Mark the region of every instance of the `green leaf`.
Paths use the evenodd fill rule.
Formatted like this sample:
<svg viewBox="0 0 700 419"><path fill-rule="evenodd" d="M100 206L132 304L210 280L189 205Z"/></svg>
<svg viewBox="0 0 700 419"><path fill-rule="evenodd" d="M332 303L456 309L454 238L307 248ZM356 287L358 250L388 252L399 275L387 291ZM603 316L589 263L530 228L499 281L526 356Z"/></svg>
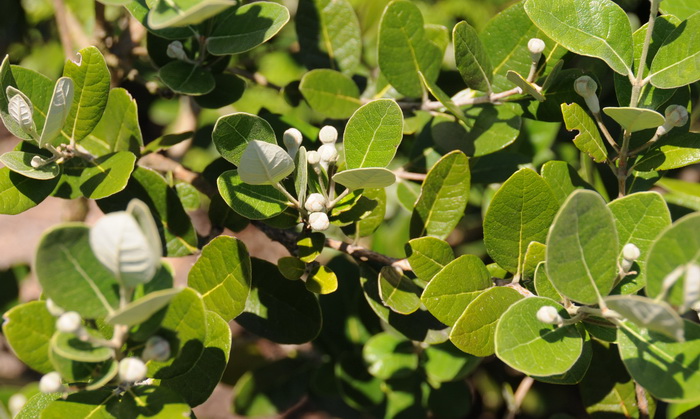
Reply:
<svg viewBox="0 0 700 419"><path fill-rule="evenodd" d="M32 159L36 156L43 159L47 157L37 154L20 151L10 151L0 156L0 163L4 164L6 167L14 172L29 178L41 180L53 179L59 175L61 171L60 167L54 162L35 168L31 164Z"/></svg>
<svg viewBox="0 0 700 419"><path fill-rule="evenodd" d="M385 396L382 390L382 381L371 375L367 370L367 368L362 358L348 351L343 353L335 365L335 374L339 391L344 401L349 405L359 410L367 410L371 407L379 404L384 400Z"/></svg>
<svg viewBox="0 0 700 419"><path fill-rule="evenodd" d="M22 409L13 419L34 419L40 416L41 412L51 403L61 397L61 393L46 393L38 392L27 401L22 408Z"/></svg>
<svg viewBox="0 0 700 419"><path fill-rule="evenodd" d="M0 168L0 214L7 214L11 215L18 214L36 206L52 193L57 183L59 178L55 178L51 180L38 180L29 178L18 174L12 171L8 167Z"/></svg>
<svg viewBox="0 0 700 419"><path fill-rule="evenodd" d="M335 174L332 179L337 183L342 185L351 190L355 190L367 188L385 188L395 183L396 177L393 172L387 169L379 167L362 167L364 168L349 169Z"/></svg>
<svg viewBox="0 0 700 419"><path fill-rule="evenodd" d="M695 132L677 133L671 132L664 136L642 155L635 164L635 169L643 171L658 170L668 170L683 167L700 162L700 133Z"/></svg>
<svg viewBox="0 0 700 419"><path fill-rule="evenodd" d="M79 163L73 169L82 167L78 181L80 190L85 197L92 199L101 199L115 194L123 190L127 185L135 165L136 157L131 151L122 151L114 153L108 154L91 161L84 160Z"/></svg>
<svg viewBox="0 0 700 419"><path fill-rule="evenodd" d="M663 291L665 278L670 275L679 267L693 264L700 264L700 237L697 233L700 228L700 213L695 212L676 221L673 225L666 228L655 240L651 246L647 259L647 280L646 295L652 298L659 296ZM666 299L671 305L678 306L684 305L684 280L678 280L669 290Z"/></svg>
<svg viewBox="0 0 700 419"><path fill-rule="evenodd" d="M581 106L576 103L567 104L563 103L561 107L566 129L570 131L576 130L580 131L574 139L574 143L578 149L587 154L597 162L603 162L607 157L607 151L594 120Z"/></svg>
<svg viewBox="0 0 700 419"><path fill-rule="evenodd" d="M524 258L522 268L522 274L524 278L534 279L534 277L538 264L545 260L546 245L536 241L532 241L528 246Z"/></svg>
<svg viewBox="0 0 700 419"><path fill-rule="evenodd" d="M343 140L347 169L353 169L371 167L385 167L391 162L402 139L403 114L397 103L390 99L382 99L369 102L358 109L349 120L343 135Z"/></svg>
<svg viewBox="0 0 700 419"><path fill-rule="evenodd" d="M188 278L188 285L202 294L202 298L207 309L215 312L228 322L238 316L244 309L251 285L251 264L247 249L241 241L235 238L226 236L221 236L214 239L202 249L202 253L190 270Z"/></svg>
<svg viewBox="0 0 700 419"><path fill-rule="evenodd" d="M357 236L362 237L370 236L384 221L386 213L387 201L387 197L385 189L365 189L362 196L377 204L369 213L365 215L357 222L355 231Z"/></svg>
<svg viewBox="0 0 700 419"><path fill-rule="evenodd" d="M558 204L547 183L531 169L521 169L510 177L495 194L490 203L484 219L484 244L489 255L503 268L517 275L522 275L523 264L528 246L532 241L543 242L556 213Z"/></svg>
<svg viewBox="0 0 700 419"><path fill-rule="evenodd" d="M647 261L650 249L654 241L664 229L671 225L671 215L663 197L656 192L644 192L629 195L615 200L608 204L614 218L619 240L619 260L621 260L622 248L626 243L633 243L640 251L640 256L631 270L639 272L635 275L629 275L624 278L617 287L624 294L630 294L635 293L646 285L647 267Z"/></svg>
<svg viewBox="0 0 700 419"><path fill-rule="evenodd" d="M574 365L566 373L547 376L533 376L538 381L560 385L571 385L580 383L583 379L592 361L592 339L588 339L584 341L581 355ZM584 336L583 327L579 326L580 331Z"/></svg>
<svg viewBox="0 0 700 419"><path fill-rule="evenodd" d="M386 266L381 269L378 280L379 292L382 302L394 312L402 314L409 314L415 312L420 307L421 301L420 297L421 289L409 278L391 266Z"/></svg>
<svg viewBox="0 0 700 419"><path fill-rule="evenodd" d="M251 185L243 182L238 174L237 170L232 170L222 173L218 179L217 184L222 197L233 210L245 217L251 219L267 219L275 216L283 212L287 207L287 199L280 191L269 185Z"/></svg>
<svg viewBox="0 0 700 419"><path fill-rule="evenodd" d="M240 99L245 92L246 86L246 82L241 78L235 75L226 73L214 74L216 85L215 89L209 93L204 95L194 97L195 102L203 108L216 109L232 104Z"/></svg>
<svg viewBox="0 0 700 419"><path fill-rule="evenodd" d="M311 107L318 112L331 118L342 119L348 118L362 105L359 89L353 80L342 73L333 70L325 69L317 69L306 73L302 79L299 88L304 97Z"/></svg>
<svg viewBox="0 0 700 419"><path fill-rule="evenodd" d="M547 276L546 267L544 262L540 262L537 266L535 270L534 281L534 287L537 295L543 297L549 298L556 301L561 303L564 302L564 298L559 294Z"/></svg>
<svg viewBox="0 0 700 419"><path fill-rule="evenodd" d="M182 204L184 209L189 212L191 211L195 211L200 208L201 203L200 196L200 192L192 184L184 182L177 182L175 185L175 189Z"/></svg>
<svg viewBox="0 0 700 419"><path fill-rule="evenodd" d="M297 280L301 278L306 271L306 264L299 258L289 256L291 257L283 257L278 259L277 264L279 270L282 275L286 278L290 280Z"/></svg>
<svg viewBox="0 0 700 419"><path fill-rule="evenodd" d="M487 356L495 354L494 335L497 324L502 314L513 304L524 297L514 289L505 287L493 287L478 294L460 314L454 325L450 334L450 341L461 350L475 356Z"/></svg>
<svg viewBox="0 0 700 419"><path fill-rule="evenodd" d="M664 116L657 112L649 109L625 107L607 107L603 108L603 112L609 116L619 124L624 129L630 132L634 132L659 127L665 122Z"/></svg>
<svg viewBox="0 0 700 419"><path fill-rule="evenodd" d="M693 1L694 0L666 0L659 6L662 13L674 15L680 19L686 19L692 15L697 12L697 8Z"/></svg>
<svg viewBox="0 0 700 419"><path fill-rule="evenodd" d="M313 293L323 295L329 294L335 292L338 288L338 279L335 273L329 268L323 265L319 265L310 272L305 282L306 288Z"/></svg>
<svg viewBox="0 0 700 419"><path fill-rule="evenodd" d="M423 72L427 80L434 81L437 77L443 58L439 47L430 41L426 36L422 14L416 5L405 0L391 2L385 9L381 19L379 31L378 58L379 69L393 87L402 94L409 97L421 97L423 93L422 84L418 73Z"/></svg>
<svg viewBox="0 0 700 419"><path fill-rule="evenodd" d="M142 154L154 153L162 150L166 150L188 139L192 138L193 132L190 131L176 134L166 134L152 141L142 148ZM107 109L106 113L109 111Z"/></svg>
<svg viewBox="0 0 700 419"><path fill-rule="evenodd" d="M414 375L402 380L393 380L387 383L385 387L386 397L386 409L384 417L388 419L397 419L403 417L409 417L413 418L424 417L428 417L428 413L423 405L424 396L421 384L421 380L418 376Z"/></svg>
<svg viewBox="0 0 700 419"><path fill-rule="evenodd" d="M596 304L611 290L618 271L617 267L619 250L618 237L611 211L607 208L601 196L595 192L586 190L577 190L571 194L557 213L547 238L546 263L547 275L559 293L575 301L587 304Z"/></svg>
<svg viewBox="0 0 700 419"><path fill-rule="evenodd" d="M662 301L655 301L649 298L637 295L609 296L604 299L609 309L612 309L628 320L640 327L645 328L652 332L659 333L678 341L684 341L684 327L682 318L666 303Z"/></svg>
<svg viewBox="0 0 700 419"><path fill-rule="evenodd" d="M97 125L106 107L109 95L109 89L111 77L103 56L96 47L92 46L79 50L78 55L78 62L67 61L64 69L63 76L72 79L75 88L72 105L63 128L63 134L66 139L74 141L80 141L93 131Z"/></svg>
<svg viewBox="0 0 700 419"><path fill-rule="evenodd" d="M297 194L297 198L300 203L306 201L308 184L308 166L305 146L300 146L294 158L295 170L293 174L295 190Z"/></svg>
<svg viewBox="0 0 700 419"><path fill-rule="evenodd" d="M230 0L157 0L157 3L152 7L148 17L148 25L154 29L161 29L169 27L178 27L198 24L215 15L236 4L236 3Z"/></svg>
<svg viewBox="0 0 700 419"><path fill-rule="evenodd" d="M244 113L236 113L220 117L217 121L212 134L212 138L217 150L225 159L238 166L241 157L248 143L253 140L264 141L273 144L277 144L275 134L269 123L265 120L255 115Z"/></svg>
<svg viewBox="0 0 700 419"><path fill-rule="evenodd" d="M672 339L641 328L629 322L625 322L618 329L618 346L622 360L633 379L647 390L655 397L661 400L674 403L700 401L700 370L695 366L700 353L700 326L687 320L684 323L684 330L685 342L678 342Z"/></svg>
<svg viewBox="0 0 700 419"><path fill-rule="evenodd" d="M40 148L44 148L45 144L51 143L55 138L59 136L68 116L68 114L72 106L74 94L74 83L70 78L64 77L60 77L56 83L51 100L49 109L46 115L46 120L40 137L37 142Z"/></svg>
<svg viewBox="0 0 700 419"><path fill-rule="evenodd" d="M239 176L243 182L252 185L273 185L277 184L293 172L295 167L293 159L290 156L284 149L276 144L271 144L263 141L253 140L247 146L240 158L238 170Z"/></svg>
<svg viewBox="0 0 700 419"><path fill-rule="evenodd" d="M466 125L464 126L471 126L472 124L470 120L466 118L465 114L460 107L458 107L448 95L435 83L427 79L423 73L419 72L420 79L430 93L451 113L460 121Z"/></svg>
<svg viewBox="0 0 700 419"><path fill-rule="evenodd" d="M411 341L386 333L380 333L375 335L366 342L362 350L363 357L368 366L368 371L374 376L382 380L394 379L404 377L411 374L418 366L418 356Z"/></svg>
<svg viewBox="0 0 700 419"><path fill-rule="evenodd" d="M94 363L109 360L113 355L113 350L107 347L95 345L88 341L83 341L74 334L70 333L63 333L59 331L54 334L50 342L51 348L57 355L70 360L82 362Z"/></svg>
<svg viewBox="0 0 700 419"><path fill-rule="evenodd" d="M354 73L361 61L362 47L361 28L351 3L345 0L300 0L295 19L295 25L300 47L300 58L307 68L329 68L340 71L349 76Z"/></svg>
<svg viewBox="0 0 700 419"><path fill-rule="evenodd" d="M10 86L20 91L29 101L33 106L32 118L39 133L42 130L45 122L46 115L50 106L50 101L54 83L49 79L41 74L26 68L14 66L10 66L9 61L7 57L0 68L0 78L2 78L2 86L0 96L3 103L0 108L0 115L6 127L13 135L26 140L32 140L32 137L21 128L9 115L7 103L13 95L8 95L6 91Z"/></svg>
<svg viewBox="0 0 700 419"><path fill-rule="evenodd" d="M318 232L303 232L297 241L298 252L298 256L300 260L306 263L312 262L320 255L324 248L325 242L325 234Z"/></svg>
<svg viewBox="0 0 700 419"><path fill-rule="evenodd" d="M541 176L546 181L559 204L563 204L567 197L573 192L578 189L593 189L580 176L569 164L563 161L548 161L541 167Z"/></svg>
<svg viewBox="0 0 700 419"><path fill-rule="evenodd" d="M125 6L125 7L135 19L139 21L148 31L162 38L170 40L179 40L187 38L192 35L191 29L187 27L173 27L169 28L155 29L148 24L148 17L151 7L156 3L151 0L134 0Z"/></svg>
<svg viewBox="0 0 700 419"><path fill-rule="evenodd" d="M207 41L207 50L214 55L222 55L237 54L248 51L266 42L279 32L289 19L289 10L282 5L271 2L262 1L244 5L220 14L216 17L213 30Z"/></svg>
<svg viewBox="0 0 700 419"><path fill-rule="evenodd" d="M528 0L525 4L525 10L532 21L550 38L559 43L565 48L577 54L600 58L614 71L624 75L630 74L633 61L632 29L629 20L624 10L610 0L595 1L591 0L575 0L564 2L553 0Z"/></svg>
<svg viewBox="0 0 700 419"><path fill-rule="evenodd" d="M453 36L455 59L456 65L467 87L485 92L491 92L491 84L493 77L493 69L491 61L474 28L464 21L458 23L453 30Z"/></svg>
<svg viewBox="0 0 700 419"><path fill-rule="evenodd" d="M133 326L146 321L153 315L167 305L181 290L176 288L170 288L153 292L120 308L105 318L106 323L113 325L122 325Z"/></svg>
<svg viewBox="0 0 700 419"><path fill-rule="evenodd" d="M660 88L669 88L680 87L694 82L700 79L700 14L695 13L682 22L665 40L654 57L650 69L650 73L647 77L653 86Z"/></svg>
<svg viewBox="0 0 700 419"><path fill-rule="evenodd" d="M657 184L668 192L663 195L666 202L678 205L698 211L700 211L700 185L693 182L688 182L676 179L666 178L661 178Z"/></svg>
<svg viewBox="0 0 700 419"><path fill-rule="evenodd" d="M443 240L432 237L420 237L409 241L406 247L407 259L413 271L419 279L428 282L432 280L442 269L454 259L454 252L449 244Z"/></svg>
<svg viewBox="0 0 700 419"><path fill-rule="evenodd" d="M538 297L524 298L510 306L501 317L496 327L495 334L495 351L497 356L508 365L528 375L548 376L565 373L575 364L582 352L583 340L575 325L559 326L542 323L537 319L536 314L541 307L548 306L556 307L560 316L565 319L569 318L567 311L557 303L547 298Z"/></svg>
<svg viewBox="0 0 700 419"><path fill-rule="evenodd" d="M176 93L193 96L197 96L204 95L211 92L216 87L216 82L210 70L200 66L194 63L190 63L178 60L174 60L159 69L158 75L166 86Z"/></svg>
<svg viewBox="0 0 700 419"><path fill-rule="evenodd" d="M137 103L123 87L110 90L106 107L100 121L94 129L81 143L90 153L99 156L118 151L128 151L139 156L143 141L138 119Z"/></svg>
<svg viewBox="0 0 700 419"><path fill-rule="evenodd" d="M427 234L440 238L444 238L448 236L462 217L467 203L470 185L470 174L468 158L461 151L454 151L445 155L432 167L422 185L421 193L415 206L411 220L410 235L413 239Z"/></svg>
<svg viewBox="0 0 700 419"><path fill-rule="evenodd" d="M428 346L423 353L425 357L423 367L430 383L443 383L457 381L463 379L479 365L481 358L466 354L449 342Z"/></svg>
<svg viewBox="0 0 700 419"><path fill-rule="evenodd" d="M537 89L533 83L529 82L518 73L511 70L509 70L506 75L507 79L516 86L520 88L522 92L531 96L535 99L540 102L544 102L545 98L541 92Z"/></svg>
<svg viewBox="0 0 700 419"><path fill-rule="evenodd" d="M160 380L160 386L171 389L184 398L190 406L196 406L205 402L210 396L221 379L229 359L231 347L231 332L226 321L214 312L206 310L206 326L207 334L203 344L204 348L200 357L193 363L187 371L180 375Z"/></svg>
<svg viewBox="0 0 700 419"><path fill-rule="evenodd" d="M31 368L41 373L47 373L53 371L53 367L49 359L49 342L55 331L56 318L48 312L45 301L34 301L28 303L17 305L3 315L2 331L14 353L21 361Z"/></svg>
<svg viewBox="0 0 700 419"><path fill-rule="evenodd" d="M282 277L275 265L265 261L252 258L252 286L244 312L235 320L249 331L277 343L296 344L307 342L315 338L321 330L321 314L318 302L312 293L308 292L301 281L290 281Z"/></svg>
<svg viewBox="0 0 700 419"><path fill-rule="evenodd" d="M432 278L421 295L421 301L430 312L439 320L448 326L452 326L471 302L485 289L492 285L491 277L483 262L476 255L463 255L450 262Z"/></svg>
<svg viewBox="0 0 700 419"><path fill-rule="evenodd" d="M95 318L104 316L113 312L119 304L119 287L113 275L100 263L92 252L89 242L89 229L83 225L74 223L57 226L45 233L38 246L36 257L36 274L43 289L44 294L65 310L76 311L86 318Z"/></svg>

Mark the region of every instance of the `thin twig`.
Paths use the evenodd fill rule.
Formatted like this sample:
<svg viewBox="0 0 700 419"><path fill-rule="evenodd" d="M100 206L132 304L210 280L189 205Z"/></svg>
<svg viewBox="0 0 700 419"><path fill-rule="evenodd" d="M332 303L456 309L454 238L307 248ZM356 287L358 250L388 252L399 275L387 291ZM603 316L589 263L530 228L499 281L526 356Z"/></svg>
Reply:
<svg viewBox="0 0 700 419"><path fill-rule="evenodd" d="M601 113L597 112L593 114L596 122L603 135L606 140L613 148L617 152L621 151L618 145L612 137L602 120Z"/></svg>
<svg viewBox="0 0 700 419"><path fill-rule="evenodd" d="M406 171L402 168L398 169L393 172L395 176L402 179L420 181L424 181L427 176L426 174L410 172Z"/></svg>
<svg viewBox="0 0 700 419"><path fill-rule="evenodd" d="M507 419L513 419L519 411L523 401L525 397L531 388L534 382L533 378L529 376L525 376L520 383L514 394L513 406L509 406L509 410L506 416Z"/></svg>
<svg viewBox="0 0 700 419"><path fill-rule="evenodd" d="M63 0L53 0L55 18L60 40L66 60L73 57L73 48L67 17L67 10Z"/></svg>
<svg viewBox="0 0 700 419"><path fill-rule="evenodd" d="M635 391L637 403L639 414L639 419L649 419L649 415L648 402L645 392L645 390L642 386L635 382Z"/></svg>
<svg viewBox="0 0 700 419"><path fill-rule="evenodd" d="M327 238L325 246L345 253L360 261L368 261L375 262L380 264L398 267L405 271L411 271L411 267L406 259L400 259L392 258L387 256L370 250L358 245L349 244L335 239Z"/></svg>

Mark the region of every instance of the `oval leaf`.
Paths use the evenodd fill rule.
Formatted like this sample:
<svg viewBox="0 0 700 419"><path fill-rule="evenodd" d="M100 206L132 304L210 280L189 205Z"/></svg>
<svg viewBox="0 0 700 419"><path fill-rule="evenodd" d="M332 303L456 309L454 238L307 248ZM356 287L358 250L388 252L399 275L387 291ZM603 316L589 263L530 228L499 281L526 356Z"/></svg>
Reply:
<svg viewBox="0 0 700 419"><path fill-rule="evenodd" d="M61 172L59 165L54 162L49 163L35 169L30 163L35 156L45 160L47 156L20 151L11 151L0 156L0 163L4 164L6 167L14 172L29 178L41 180L53 179L58 176Z"/></svg>
<svg viewBox="0 0 700 419"><path fill-rule="evenodd" d="M278 183L293 172L295 167L294 162L288 153L282 148L275 144L271 144L263 141L253 140L247 146L241 157L238 167L238 173L242 181L251 185L272 185Z"/></svg>
<svg viewBox="0 0 700 419"><path fill-rule="evenodd" d="M57 80L54 89L46 119L41 135L38 141L39 148L43 148L45 144L50 143L59 135L65 123L72 105L75 90L73 80L67 77L62 77Z"/></svg>
<svg viewBox="0 0 700 419"><path fill-rule="evenodd" d="M604 299L609 309L614 310L628 320L640 327L648 329L650 331L662 334L680 342L684 341L684 326L682 318L666 303L662 301L657 301L638 295L627 295L623 296L609 296Z"/></svg>
<svg viewBox="0 0 700 419"><path fill-rule="evenodd" d="M403 113L395 101L388 99L380 99L365 104L356 111L349 120L343 135L343 142L347 169L353 169L367 167L385 167L391 162L402 139L403 119Z"/></svg>
<svg viewBox="0 0 700 419"><path fill-rule="evenodd" d="M695 13L677 27L665 40L652 61L648 78L655 87L665 89L684 86L700 79L700 36L700 13Z"/></svg>
<svg viewBox="0 0 700 419"><path fill-rule="evenodd" d="M50 314L46 307L46 301L35 301L18 305L3 314L2 332L16 356L29 367L43 374L53 371L53 367L49 359L49 343L55 331L56 318Z"/></svg>
<svg viewBox="0 0 700 419"><path fill-rule="evenodd" d="M469 88L487 92L491 91L491 83L493 76L493 69L490 59L483 46L475 30L466 22L460 22L453 28L453 36L455 59L456 65L464 81Z"/></svg>
<svg viewBox="0 0 700 419"><path fill-rule="evenodd" d="M384 168L366 167L361 168L345 170L334 175L333 179L335 182L344 186L351 190L370 188L385 188L395 183L396 177L393 172Z"/></svg>
<svg viewBox="0 0 700 419"><path fill-rule="evenodd" d="M409 241L407 247L407 259L413 271L417 277L424 281L428 282L449 263L454 259L454 252L451 246L443 240L432 237L421 237Z"/></svg>
<svg viewBox="0 0 700 419"><path fill-rule="evenodd" d="M349 118L361 105L359 88L351 78L337 71L325 69L318 69L306 73L302 79L299 88L304 97L311 107L318 112L331 118L342 119Z"/></svg>
<svg viewBox="0 0 700 419"><path fill-rule="evenodd" d="M167 305L182 289L171 288L153 292L126 305L105 318L106 322L111 325L122 325L133 326L146 321L154 314Z"/></svg>
<svg viewBox="0 0 700 419"><path fill-rule="evenodd" d="M246 148L247 144L253 140L264 141L271 144L277 144L275 134L269 123L256 115L245 113L235 113L220 117L215 124L212 135L212 139L219 153L227 160L235 165L239 164L241 156Z"/></svg>
<svg viewBox="0 0 700 419"><path fill-rule="evenodd" d="M402 314L409 314L415 312L420 306L421 301L420 298L421 289L409 278L390 266L386 266L381 269L378 280L379 292L382 302L393 311Z"/></svg>
<svg viewBox="0 0 700 419"><path fill-rule="evenodd" d="M215 19L214 28L207 42L207 50L214 55L238 54L252 49L271 39L289 20L289 10L282 5L271 2L261 1L231 9L218 15Z"/></svg>
<svg viewBox="0 0 700 419"><path fill-rule="evenodd" d="M271 218L283 212L287 207L287 199L280 191L269 185L251 185L243 182L238 174L238 170L232 170L224 172L220 175L217 181L218 189L222 197L229 207L244 217L255 220Z"/></svg>
<svg viewBox="0 0 700 419"><path fill-rule="evenodd" d="M625 107L605 107L602 111L613 119L624 129L630 132L634 132L659 127L665 122L664 116L657 112L649 109Z"/></svg>

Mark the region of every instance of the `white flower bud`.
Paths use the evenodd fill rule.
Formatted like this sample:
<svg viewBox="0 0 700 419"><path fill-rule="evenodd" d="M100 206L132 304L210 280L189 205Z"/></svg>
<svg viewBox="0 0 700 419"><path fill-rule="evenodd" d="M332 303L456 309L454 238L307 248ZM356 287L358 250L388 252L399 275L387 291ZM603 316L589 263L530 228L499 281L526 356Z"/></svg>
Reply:
<svg viewBox="0 0 700 419"><path fill-rule="evenodd" d="M304 205L305 209L310 212L325 212L326 208L326 200L322 194L318 193L311 193L308 197Z"/></svg>
<svg viewBox="0 0 700 419"><path fill-rule="evenodd" d="M665 113L665 121L663 125L658 127L656 133L657 136L663 136L675 127L680 127L684 125L688 122L688 113L686 108L682 106L678 105L671 105L666 108Z"/></svg>
<svg viewBox="0 0 700 419"><path fill-rule="evenodd" d="M179 41L174 41L169 44L167 48L166 53L168 57L184 61L188 59L186 52L184 51L183 44Z"/></svg>
<svg viewBox="0 0 700 419"><path fill-rule="evenodd" d="M590 111L596 114L600 112L600 108L598 98L596 95L597 84L591 77L587 76L582 76L575 80L574 87L576 93L583 97Z"/></svg>
<svg viewBox="0 0 700 419"><path fill-rule="evenodd" d="M324 231L329 228L330 224L327 214L323 212L313 212L309 214L309 224L313 231Z"/></svg>
<svg viewBox="0 0 700 419"><path fill-rule="evenodd" d="M545 49L545 45L544 41L538 38L531 38L528 43L528 49L530 53L533 62L538 62L544 49Z"/></svg>
<svg viewBox="0 0 700 419"><path fill-rule="evenodd" d="M27 397L21 393L16 393L9 398L8 403L8 409L9 407L11 417L17 416L21 409L23 408L27 401Z"/></svg>
<svg viewBox="0 0 700 419"><path fill-rule="evenodd" d="M640 250L637 246L632 243L628 243L623 247L622 252L623 258L630 261L634 261L638 259L639 258L641 254Z"/></svg>
<svg viewBox="0 0 700 419"><path fill-rule="evenodd" d="M336 129L332 126L327 125L322 127L319 133L319 140L324 144L333 144L337 141L338 133Z"/></svg>
<svg viewBox="0 0 700 419"><path fill-rule="evenodd" d="M315 165L319 163L321 158L318 152L314 150L312 150L307 152L307 160L308 164Z"/></svg>
<svg viewBox="0 0 700 419"><path fill-rule="evenodd" d="M319 147L318 151L320 158L321 162L331 163L337 161L338 157L338 153L336 149L334 144L324 144Z"/></svg>
<svg viewBox="0 0 700 419"><path fill-rule="evenodd" d="M55 304L56 303L50 298L46 300L46 307L50 314L54 316L54 317L58 317L65 313L65 310Z"/></svg>
<svg viewBox="0 0 700 419"><path fill-rule="evenodd" d="M623 259L620 264L620 267L622 271L622 274L625 274L629 272L634 262L635 261L631 260L623 258Z"/></svg>
<svg viewBox="0 0 700 419"><path fill-rule="evenodd" d="M46 163L44 159L43 159L39 156L33 156L30 163L32 168L37 168L41 167Z"/></svg>
<svg viewBox="0 0 700 419"><path fill-rule="evenodd" d="M60 331L64 333L77 333L82 327L82 320L79 314L75 311L71 311L65 313L61 315L56 322L56 328Z"/></svg>
<svg viewBox="0 0 700 419"><path fill-rule="evenodd" d="M284 132L283 137L283 142L287 150L290 157L294 158L302 142L303 137L300 131L294 128L290 128Z"/></svg>
<svg viewBox="0 0 700 419"><path fill-rule="evenodd" d="M560 324L563 322L563 318L558 314L558 310L552 306L542 306L538 311L536 315L538 320L544 323L551 324Z"/></svg>
<svg viewBox="0 0 700 419"><path fill-rule="evenodd" d="M39 388L42 393L55 393L61 391L63 387L61 377L59 373L54 371L44 375L40 380L39 384Z"/></svg>
<svg viewBox="0 0 700 419"><path fill-rule="evenodd" d="M695 264L691 264L687 267L684 285L684 304L685 306L694 310L700 310L700 265Z"/></svg>
<svg viewBox="0 0 700 419"><path fill-rule="evenodd" d="M163 362L170 358L171 352L170 345L168 341L159 336L152 336L146 342L144 351L142 353L141 358L146 362L151 360L159 362Z"/></svg>
<svg viewBox="0 0 700 419"><path fill-rule="evenodd" d="M122 359L119 363L119 376L121 381L128 382L135 382L143 380L146 376L147 370L145 363L141 359L133 357Z"/></svg>

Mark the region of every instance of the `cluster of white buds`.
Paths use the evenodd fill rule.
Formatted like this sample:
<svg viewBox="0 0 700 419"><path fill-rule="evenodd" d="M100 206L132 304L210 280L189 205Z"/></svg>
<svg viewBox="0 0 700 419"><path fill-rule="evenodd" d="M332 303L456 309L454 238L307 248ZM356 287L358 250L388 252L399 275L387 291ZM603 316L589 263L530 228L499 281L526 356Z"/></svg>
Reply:
<svg viewBox="0 0 700 419"><path fill-rule="evenodd" d="M122 359L119 363L118 372L121 381L131 383L141 381L146 377L147 369L145 363L141 359L132 357Z"/></svg>
<svg viewBox="0 0 700 419"><path fill-rule="evenodd" d="M309 195L304 204L305 209L310 212L326 212L326 207L327 201L325 197L319 193L313 193Z"/></svg>
<svg viewBox="0 0 700 419"><path fill-rule="evenodd" d="M168 341L163 338L159 336L151 336L147 341L144 349L141 355L142 360L147 361L145 362L152 361L163 362L170 358L171 352L170 345Z"/></svg>
<svg viewBox="0 0 700 419"><path fill-rule="evenodd" d="M318 152L320 160L320 164L327 170L330 164L335 163L338 159L338 153L335 146L338 136L337 130L331 126L323 126L319 133L319 141L323 144L318 148Z"/></svg>
<svg viewBox="0 0 700 419"><path fill-rule="evenodd" d="M319 139L322 144L335 144L338 137L338 133L336 129L332 126L327 125L322 127L319 133Z"/></svg>
<svg viewBox="0 0 700 419"><path fill-rule="evenodd" d="M538 38L531 38L528 43L528 48L532 61L535 63L539 62L541 55L545 48L545 44L543 40Z"/></svg>
<svg viewBox="0 0 700 419"><path fill-rule="evenodd" d="M171 58L177 59L183 61L188 61L189 59L184 49L183 44L179 41L172 41L168 46L166 52L167 56Z"/></svg>
<svg viewBox="0 0 700 419"><path fill-rule="evenodd" d="M542 306L538 311L536 315L537 319L542 322L547 324L551 324L558 325L562 324L564 320L558 312L558 310L553 306Z"/></svg>
<svg viewBox="0 0 700 419"><path fill-rule="evenodd" d="M312 150L307 152L307 163L313 166L319 164L320 160L320 156L318 152L314 150Z"/></svg>
<svg viewBox="0 0 700 419"><path fill-rule="evenodd" d="M664 124L658 127L656 133L657 136L662 136L675 127L679 127L683 126L687 123L689 118L687 109L680 105L671 105L666 108L665 113L665 120Z"/></svg>
<svg viewBox="0 0 700 419"><path fill-rule="evenodd" d="M290 157L294 158L298 151L303 139L303 137L300 131L294 128L290 128L284 132L283 137L283 142L287 150Z"/></svg>
<svg viewBox="0 0 700 419"><path fill-rule="evenodd" d="M46 374L41 378L39 384L39 388L42 393L55 393L63 390L64 388L61 377L59 373L54 371Z"/></svg>
<svg viewBox="0 0 700 419"><path fill-rule="evenodd" d="M637 246L632 243L626 243L622 250L623 261L621 262L621 266L623 273L627 273L631 268L634 262L639 258L641 254L640 250Z"/></svg>
<svg viewBox="0 0 700 419"><path fill-rule="evenodd" d="M66 333L70 333L77 334L82 328L82 320L79 314L75 311L72 311L61 314L58 318L56 322L56 329L61 332Z"/></svg>
<svg viewBox="0 0 700 419"><path fill-rule="evenodd" d="M582 76L577 78L574 84L574 89L576 93L583 97L589 109L592 113L597 114L600 112L600 107L598 98L596 94L597 84L591 77L587 76Z"/></svg>
<svg viewBox="0 0 700 419"><path fill-rule="evenodd" d="M308 220L309 224L312 230L317 231L324 231L328 229L330 225L329 218L325 212L313 212L309 214Z"/></svg>

